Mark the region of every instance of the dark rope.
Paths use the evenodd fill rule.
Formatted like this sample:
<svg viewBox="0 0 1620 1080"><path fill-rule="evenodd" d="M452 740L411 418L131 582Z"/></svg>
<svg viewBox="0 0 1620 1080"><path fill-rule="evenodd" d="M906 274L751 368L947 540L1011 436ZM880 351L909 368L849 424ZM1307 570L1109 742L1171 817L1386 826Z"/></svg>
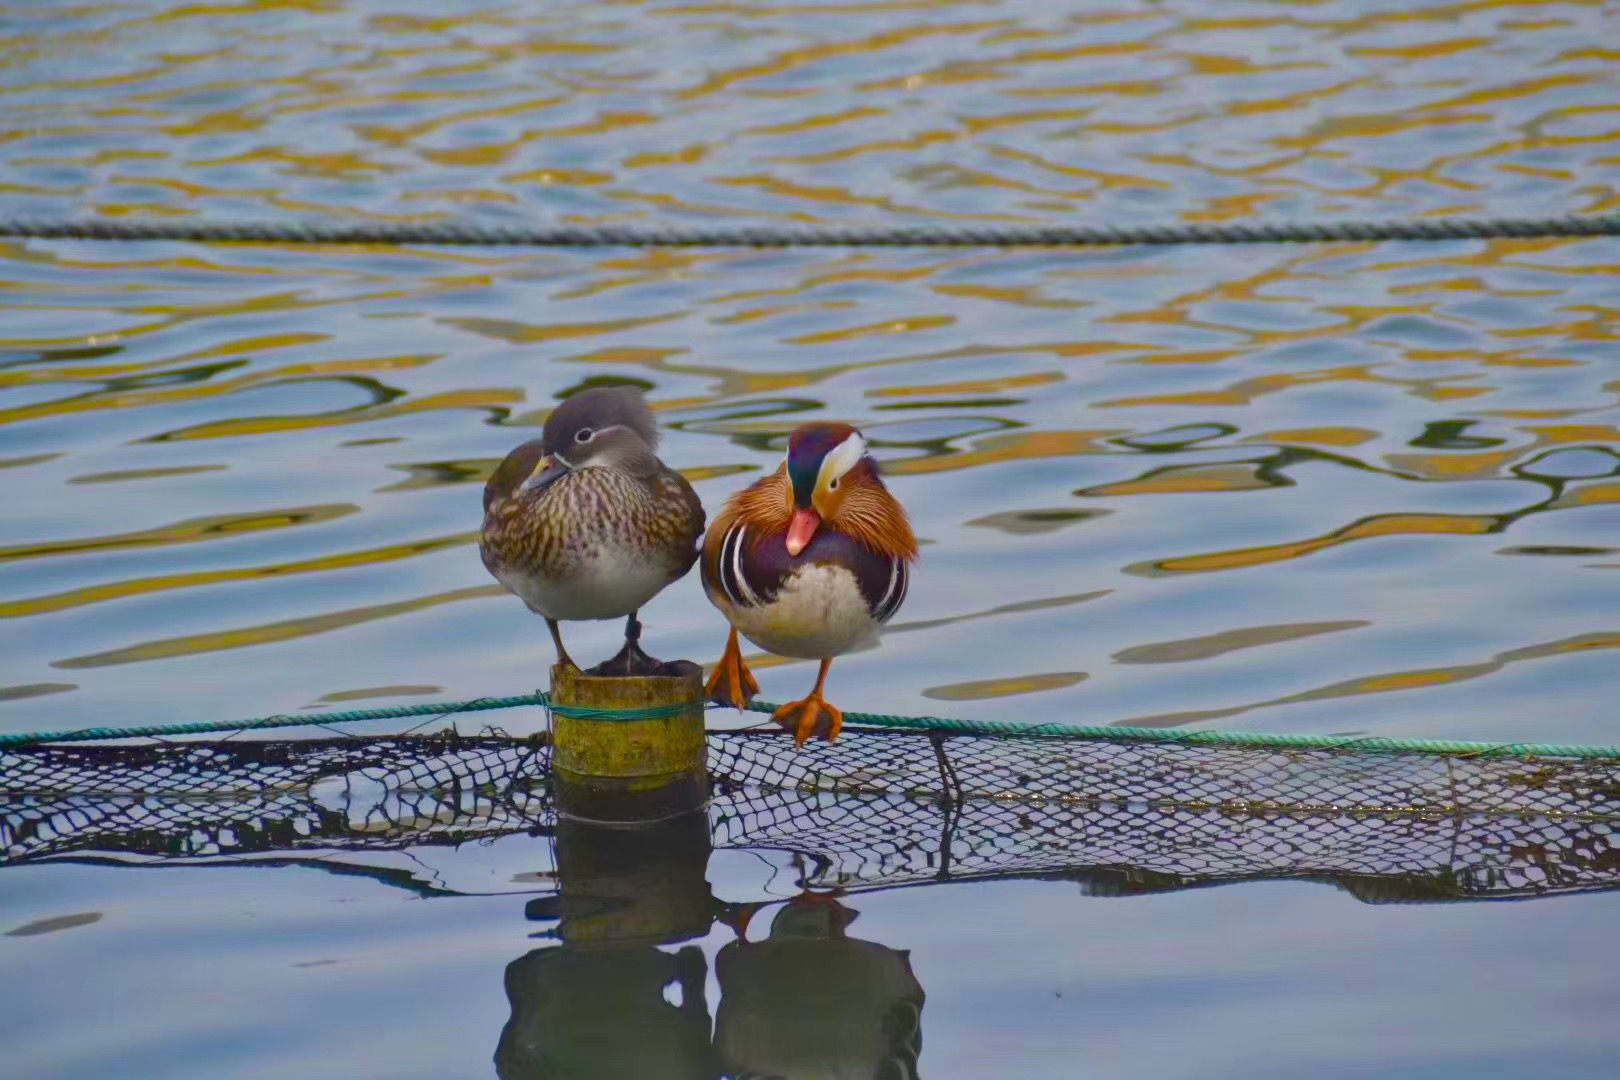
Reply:
<svg viewBox="0 0 1620 1080"><path fill-rule="evenodd" d="M1164 743L1280 750L1321 749L1385 753L1395 752L1522 759L1549 757L1620 760L1620 747L1574 744L1506 743L1372 736L1331 736L1196 729L1167 729L975 720L930 716L845 712L845 721L851 725L914 730L961 736L1070 738L1119 743ZM558 715L605 721L631 721L663 718L684 713L698 702L621 709L572 706L552 703L550 693L539 691L523 695L297 715L279 714L250 720L91 728L52 732L0 733L0 749L57 743L117 740L334 724L411 717L448 717L460 713L530 706L543 707ZM771 714L780 707L775 703L756 700L746 707L751 712Z"/></svg>
<svg viewBox="0 0 1620 1080"><path fill-rule="evenodd" d="M86 218L82 219L18 218L0 221L0 237L121 241L246 242L287 244L591 247L1055 247L1126 245L1305 243L1349 241L1425 241L1602 236L1620 235L1620 214L1522 218L1445 218L1375 221L1180 223L1161 225L1116 225L1015 224L1003 225L780 225L690 226L632 225L573 226L448 223L245 221Z"/></svg>

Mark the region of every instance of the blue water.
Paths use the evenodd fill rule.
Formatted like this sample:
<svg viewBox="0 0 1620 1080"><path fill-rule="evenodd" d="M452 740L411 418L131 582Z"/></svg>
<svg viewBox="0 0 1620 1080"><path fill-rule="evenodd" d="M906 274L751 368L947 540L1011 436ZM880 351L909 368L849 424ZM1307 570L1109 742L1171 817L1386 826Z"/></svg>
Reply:
<svg viewBox="0 0 1620 1080"><path fill-rule="evenodd" d="M1608 1076L1613 1072L1612 896L1595 895L1532 902L1369 907L1325 886L1281 882L1115 900L1082 897L1071 883L1009 882L894 891L859 897L849 936L905 951L923 991L921 1076L1036 1076L1084 1071L1138 1077ZM493 1075L492 1059L510 1008L502 984L507 965L548 942L531 939L519 897L419 899L367 880L306 869L155 871L43 867L7 871L6 918L34 911L102 913L94 925L4 942L10 983L30 988L7 996L8 1056L18 1076L269 1076L467 1077ZM712 958L734 935L719 927L697 943L706 957L705 1001L712 1011L723 998ZM618 1030L625 1041L649 1038L648 1030L626 1020ZM567 1046L575 1033L557 1030L552 1041Z"/></svg>
<svg viewBox="0 0 1620 1080"><path fill-rule="evenodd" d="M1064 251L535 251L5 242L0 263L0 731L180 722L525 693L542 683L551 650L542 625L489 580L474 552L482 480L566 392L601 378L644 384L666 430L663 452L713 509L781 456L784 434L801 419L847 419L866 430L925 547L907 603L880 648L838 660L828 690L845 709L1089 723L1619 744L1612 649L1620 645L1620 409L1616 403L1616 240L1520 241ZM99 214L620 222L1219 220L1615 211L1613 7L1605 4L1133 3L466 5L338 0L231 7L136 3L27 6L0 13L0 216ZM1510 903L1368 904L1327 883L1263 882L1109 899L1070 882L1021 880L858 893L848 936L904 951L924 992L922 1076L1613 1076L1615 896L1602 892ZM510 1009L506 966L553 940L523 910L551 856L539 837L393 853L406 877L499 896L442 896L297 865L117 867L59 862L0 867L0 936L0 1005L9 1071L26 1076L487 1076ZM657 655L715 660L726 628L688 578L642 612ZM707 870L719 899L774 897L749 932L760 939L791 890L759 858L722 851ZM758 659L766 699L802 695L813 671ZM726 999L714 970L731 929L703 932L706 1017ZM607 657L617 626L569 626L575 656ZM543 723L523 710L498 718L514 734Z"/></svg>

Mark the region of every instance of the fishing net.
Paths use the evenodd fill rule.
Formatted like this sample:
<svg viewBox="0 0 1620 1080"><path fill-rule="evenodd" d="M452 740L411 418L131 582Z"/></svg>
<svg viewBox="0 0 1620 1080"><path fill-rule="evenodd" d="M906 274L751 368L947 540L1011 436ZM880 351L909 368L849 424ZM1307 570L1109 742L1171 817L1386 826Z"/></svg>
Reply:
<svg viewBox="0 0 1620 1080"><path fill-rule="evenodd" d="M1071 878L1100 894L1168 889L1263 877L1329 879L1367 901L1514 897L1614 887L1620 878L1620 760L1543 758L1112 743L1056 738L992 738L933 732L848 730L837 744L799 747L775 731L709 734L709 826L713 848L784 852L800 857L806 884L856 891L933 882L1035 876ZM207 862L319 854L326 866L350 861L365 873L368 853L485 841L511 834L552 835L557 825L545 739L450 735L34 746L0 750L0 866L55 859Z"/></svg>

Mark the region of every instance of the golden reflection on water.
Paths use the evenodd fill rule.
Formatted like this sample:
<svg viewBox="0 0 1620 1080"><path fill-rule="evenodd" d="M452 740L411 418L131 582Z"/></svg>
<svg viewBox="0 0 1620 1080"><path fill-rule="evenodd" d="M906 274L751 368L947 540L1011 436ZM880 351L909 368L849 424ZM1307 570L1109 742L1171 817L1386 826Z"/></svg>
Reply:
<svg viewBox="0 0 1620 1080"><path fill-rule="evenodd" d="M505 592L498 584L466 588L392 603L369 606L234 629L155 640L101 653L71 657L57 661L55 667L67 669L93 668L265 645L343 629L371 621L390 618L449 603L502 596Z"/></svg>
<svg viewBox="0 0 1620 1080"><path fill-rule="evenodd" d="M1252 567L1269 563L1299 558L1342 544L1361 539L1402 535L1478 535L1492 531L1499 524L1494 517L1432 514L1396 514L1364 519L1327 535L1298 542L1167 559L1126 567L1127 571L1146 575L1192 573Z"/></svg>
<svg viewBox="0 0 1620 1080"><path fill-rule="evenodd" d="M1009 698L1095 722L1207 723L1278 705L1401 693L1419 730L1425 703L1531 658L1561 663L1610 641L1599 598L1620 435L1613 241L1542 240L1143 251L617 252L12 243L0 246L0 464L15 517L0 526L0 699L21 719L30 702L90 701L103 710L148 692L124 669L194 688L234 679L267 710L418 693L476 694L536 683L544 637L484 577L472 552L480 483L565 393L606 380L644 386L666 429L665 452L710 506L780 457L786 432L803 419L847 419L865 427L926 542L924 566L889 646L839 662L842 701L927 712L927 697L1006 712ZM424 18L358 2L223 8L79 6L42 18L0 62L9 212L595 221L1176 220L1592 211L1617 205L1612 66L1603 4L1482 2L1382 11L1343 1L1213 16L1192 4L1106 6L1064 19L1033 3L692 4L624 12L582 5ZM712 661L719 624L689 581L649 618L670 647ZM1414 624L1430 636L1419 646L1387 644Z"/></svg>
<svg viewBox="0 0 1620 1080"><path fill-rule="evenodd" d="M649 385L681 467L712 503L780 453L784 432L806 415L849 417L866 425L930 544L930 558L960 559L954 525L1008 562L979 569L1017 599L988 605L942 599L901 619L895 634L1030 617L1055 607L1113 596L1118 578L1159 579L1296 564L1335 549L1403 537L1464 538L1507 532L1527 517L1620 502L1620 487L1599 473L1535 479L1545 454L1609 452L1620 429L1600 415L1614 400L1610 383L1572 348L1604 337L1590 326L1605 302L1586 292L1590 266L1565 274L1571 244L1535 247L1533 264L1520 243L1481 245L1474 253L1392 258L1373 245L1341 245L1216 272L1216 285L1172 266L1130 275L1144 290L1101 302L1073 263L1008 272L991 256L853 261L835 254L801 257L742 291L726 256L485 257L469 277L432 255L413 253L408 273L365 263L395 252L324 253L287 263L288 281L268 280L247 265L249 298L235 306L211 296L151 295L167 274L207 274L240 289L238 257L224 250L153 261L115 259L112 268L149 284L129 299L114 302L28 281L28 267L85 265L41 246L14 275L57 307L148 320L140 335L19 335L0 374L0 392L32 395L15 405L0 398L0 426L18 431L93 414L137 418L116 467L79 467L70 441L62 490L92 493L74 504L93 515L96 491L219 481L232 485L328 430L358 426L394 434L338 440L336 448L384 453L385 477L360 483L351 500L177 518L167 525L1 536L0 563L155 550L374 517L373 496L406 500L455 495L452 529L415 527L275 557L275 547L194 567L166 557L134 572L96 568L81 582L56 574L45 588L20 579L0 594L0 619L17 622L138 602L198 604L231 588L429 564L445 584L349 603L338 585L291 617L255 618L252 607L223 606L198 631L165 635L160 620L92 650L55 646L45 667L80 671L271 647L502 596L475 573L476 490L507 447L540 424L557 395L601 377ZM1105 665L1224 662L1352 629L1376 634L1379 618L1329 617L1263 620L1179 635L1163 625L1122 626L1100 653ZM1340 509L1321 477L1337 471L1409 484L1530 483L1516 502L1489 511ZM1238 544L1171 509L1184 496L1270 497L1303 490L1288 516L1305 536ZM1010 671L944 682L922 675L915 694L966 703L1036 693L1088 694L1058 649L1044 674ZM1340 678L1320 689L1265 698L1264 706L1445 686L1493 673L1522 654L1509 647L1497 661ZM315 328L233 333L232 320L288 310L367 314L378 327L397 321L418 344L409 352ZM1152 552L1096 563L1087 546L1142 501L1172 513ZM1502 372L1553 371L1584 391L1581 422L1549 423ZM1013 480L1013 507L954 495L955 477L1032 469L1108 479L1056 487ZM532 279L550 299L543 317L438 312L448 280L502 299L530 295ZM1499 364L1500 332L1446 305L1478 294L1552 316L1512 326L1516 358L1548 362ZM1333 408L1273 406L1324 389L1376 394L1395 429L1338 421ZM1019 569L1021 545L1062 536L1063 578L1098 587L1043 596L1042 576ZM1389 301L1323 305L1336 280L1322 267L1356 259L1355 288L1382 287ZM1259 704L1113 717L1114 722L1181 723L1238 716ZM1183 371L1196 389L1124 394L1133 370ZM239 439L254 442L247 454L170 463L165 446L220 446ZM13 701L66 692L35 665L9 680ZM1036 311L1088 313L1068 339L1024 322L1033 296ZM606 297L648 288L684 297L599 315ZM313 404L261 413L231 404L269 388ZM422 457L411 445L428 430L485 453ZM1192 352L1160 344L1188 332L1217 333L1241 344ZM6 458L14 473L65 461L53 451ZM1460 333L1476 347L1434 351L1408 341ZM1278 333L1263 323L1280 319L1328 313L1327 323ZM1498 279L1531 274L1566 286L1494 290ZM900 290L901 302L847 295L828 308L828 290ZM1573 542L1512 545L1503 551L1606 550ZM1413 285L1384 282L1404 272L1439 282L1413 303ZM1305 346L1315 362L1267 361L1271 351ZM1565 314L1580 309L1587 334L1571 343ZM769 310L751 307L763 293L797 299ZM367 689L341 686L305 697L318 702ZM325 280L338 293L316 299L304 283ZM1337 363L1347 341L1373 357ZM358 391L362 403L332 406L333 392ZM1145 339L1124 343L1112 329L1124 323ZM1160 366L1160 351L1200 361ZM1073 428L1074 416L1123 423ZM956 305L930 314L918 297ZM301 486L286 475L274 487L289 495ZM686 605L682 618L701 625L705 613ZM702 347L698 327L724 343ZM289 257L260 249L250 261ZM178 420L198 405L214 413Z"/></svg>
<svg viewBox="0 0 1620 1080"><path fill-rule="evenodd" d="M441 693L443 688L436 685L404 685L369 687L323 695L319 702L326 703L334 703L406 696L427 696Z"/></svg>
<svg viewBox="0 0 1620 1080"><path fill-rule="evenodd" d="M1146 644L1123 650L1113 655L1114 662L1138 664L1174 663L1208 659L1241 649L1260 647L1325 634L1360 628L1371 624L1362 620L1250 627L1197 638Z"/></svg>
<svg viewBox="0 0 1620 1080"><path fill-rule="evenodd" d="M59 593L0 603L0 619L47 613L95 603L169 590L324 572L364 566L427 554L440 550L475 543L478 535L475 530L435 539L278 564L165 575L74 589ZM311 622L311 632L316 632L317 624Z"/></svg>
<svg viewBox="0 0 1620 1080"><path fill-rule="evenodd" d="M1116 722L1121 726L1171 727L1231 718L1274 707L1326 700L1431 688L1480 678L1498 673L1509 665L1528 660L1544 659L1580 652L1620 648L1620 633L1597 633L1505 651L1486 661L1440 668L1400 671L1354 678L1297 694L1225 708L1137 717Z"/></svg>
<svg viewBox="0 0 1620 1080"><path fill-rule="evenodd" d="M115 214L316 212L381 219L438 219L527 208L576 222L692 215L825 221L880 212L972 221L1119 216L1228 220L1274 207L1321 215L1359 207L1370 215L1498 210L1529 196L1547 206L1594 212L1615 206L1612 79L1613 9L1596 0L1541 3L1530 20L1517 0L1376 9L1347 0L1210 18L1203 4L1107 5L1057 19L1045 3L693 4L623 10L571 4L426 18L391 10L388 0L177 8L89 2L32 21L1 63L0 112L10 133L0 145L15 197ZM660 64L646 62L648 34L660 42Z"/></svg>
<svg viewBox="0 0 1620 1080"><path fill-rule="evenodd" d="M1084 681L1088 675L1083 672L1060 672L957 683L933 687L923 690L924 697L947 701L970 701L1006 697L1066 688Z"/></svg>
<svg viewBox="0 0 1620 1080"><path fill-rule="evenodd" d="M350 504L290 508L251 514L221 515L190 519L157 528L76 539L24 543L0 547L0 561L6 561L182 544L226 538L257 531L323 523L359 511L360 507Z"/></svg>

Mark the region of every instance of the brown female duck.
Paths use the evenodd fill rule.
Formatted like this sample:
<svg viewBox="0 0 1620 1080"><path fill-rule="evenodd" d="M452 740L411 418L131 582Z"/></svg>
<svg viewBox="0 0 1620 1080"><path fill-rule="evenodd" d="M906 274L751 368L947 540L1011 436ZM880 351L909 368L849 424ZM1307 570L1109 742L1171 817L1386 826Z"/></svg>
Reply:
<svg viewBox="0 0 1620 1080"><path fill-rule="evenodd" d="M705 519L701 502L686 480L656 457L658 430L639 390L623 387L587 389L566 399L546 420L541 437L518 446L505 458L486 484L480 550L485 566L500 583L546 620L560 664L573 666L560 635L559 621L627 618L624 649L590 673L606 675L659 674L665 667L639 649L638 609L692 568Z"/></svg>

